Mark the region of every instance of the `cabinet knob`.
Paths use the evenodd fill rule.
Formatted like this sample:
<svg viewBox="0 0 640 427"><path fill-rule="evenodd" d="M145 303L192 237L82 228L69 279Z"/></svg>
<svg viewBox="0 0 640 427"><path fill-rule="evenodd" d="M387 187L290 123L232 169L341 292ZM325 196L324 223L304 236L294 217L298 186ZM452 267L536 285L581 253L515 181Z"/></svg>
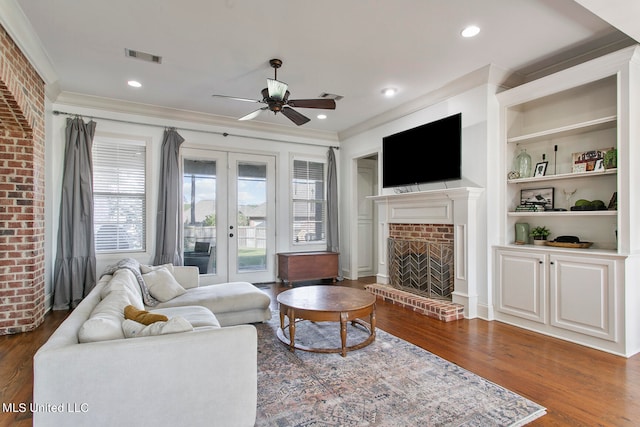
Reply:
<svg viewBox="0 0 640 427"><path fill-rule="evenodd" d="M552 261L551 260L550 265L554 265L554 262Z"/></svg>
<svg viewBox="0 0 640 427"><path fill-rule="evenodd" d="M235 234L231 233L230 232L229 237L233 237L234 235Z"/></svg>

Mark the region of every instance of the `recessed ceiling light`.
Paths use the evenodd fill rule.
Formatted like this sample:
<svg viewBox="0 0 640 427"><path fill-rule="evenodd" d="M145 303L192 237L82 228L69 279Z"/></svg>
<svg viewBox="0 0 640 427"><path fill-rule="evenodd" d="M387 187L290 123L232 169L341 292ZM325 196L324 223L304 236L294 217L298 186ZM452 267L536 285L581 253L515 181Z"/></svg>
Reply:
<svg viewBox="0 0 640 427"><path fill-rule="evenodd" d="M328 117L324 114L321 114L317 115L317 117L318 119L323 120L327 118Z"/></svg>
<svg viewBox="0 0 640 427"><path fill-rule="evenodd" d="M386 88L382 90L383 95L386 97L392 97L397 94L397 89L393 88Z"/></svg>
<svg viewBox="0 0 640 427"><path fill-rule="evenodd" d="M469 38L474 37L479 34L480 30L479 26L471 25L466 27L461 31L461 35L466 38Z"/></svg>
<svg viewBox="0 0 640 427"><path fill-rule="evenodd" d="M134 80L130 80L126 83L130 86L135 88L139 88L143 85L139 82Z"/></svg>

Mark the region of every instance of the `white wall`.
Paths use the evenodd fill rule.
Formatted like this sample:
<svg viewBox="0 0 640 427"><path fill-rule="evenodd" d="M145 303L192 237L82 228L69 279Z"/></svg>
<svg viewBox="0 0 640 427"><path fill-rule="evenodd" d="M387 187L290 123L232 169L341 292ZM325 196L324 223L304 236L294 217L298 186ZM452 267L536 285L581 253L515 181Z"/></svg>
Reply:
<svg viewBox="0 0 640 427"><path fill-rule="evenodd" d="M357 278L357 229L353 219L357 217L357 205L353 203L355 199L354 188L356 159L374 153L379 155L379 171L381 175L382 143L383 137L461 112L462 116L462 180L446 182L447 188L464 187L483 187L485 191L478 201L480 233L476 250L478 254L478 271L472 273L477 283L480 317L486 318L491 316L491 289L489 277L490 243L494 238L488 238L487 231L494 233L498 226L493 224L489 225L488 214L492 213L494 219L498 217L487 205L489 200L495 206L493 190L496 182L497 146L497 103L495 99L496 86L492 84L483 84L425 107L424 108L347 138L341 141L341 164L340 175L342 179L341 212L341 235L349 238L342 238L343 272L347 278ZM446 188L443 183L433 183L414 186L414 190L429 190ZM428 147L417 147L406 155L423 155L422 151L428 152ZM384 189L379 186L379 194L393 194L393 189ZM425 166L430 162L425 156Z"/></svg>
<svg viewBox="0 0 640 427"><path fill-rule="evenodd" d="M149 187L147 252L126 254L146 264L152 260L155 243L155 218L161 139L165 126L176 127L185 140L182 146L224 151L275 155L276 159L276 227L276 252L300 250L325 250L324 245L293 246L290 234L290 205L289 201L290 159L293 154L313 155L326 160L327 147L339 144L334 140L235 128L227 126L203 124L201 120L175 120L136 114L128 114L102 108L84 107L67 103L52 103L47 113L47 134L46 243L47 294L50 294L57 243L58 217L64 148L65 123L68 116L51 114L52 109L81 115L87 119L94 117L97 123L96 133L113 133L145 138L150 141L151 173ZM347 278L357 278L357 229L352 222L357 218L356 167L358 158L377 153L381 160L382 137L462 111L462 180L447 183L448 187L474 186L487 189L478 202L479 223L485 225L478 239L478 271L473 273L478 285L481 317L491 318L490 254L489 247L496 241L498 226L492 218L498 218L495 188L499 188L500 178L495 166L499 155L497 140L497 103L495 99L496 85L485 83L460 92L416 111L345 138L336 154L338 165L338 187L340 202L340 248L342 273ZM122 257L101 255L97 260L98 275L109 265ZM420 185L420 190L443 188L443 184ZM393 190L379 188L379 194L393 193ZM222 136L225 131L231 136Z"/></svg>
<svg viewBox="0 0 640 427"><path fill-rule="evenodd" d="M338 145L335 141L263 132L210 125L182 120L170 120L63 104L49 104L47 112L46 163L47 167L46 204L46 246L45 250L46 266L46 295L50 297L57 245L59 222L59 211L63 170L65 126L68 115L54 115L51 111L56 110L80 115L87 121L93 117L97 124L96 133L118 134L148 140L151 162L148 166L151 172L148 184L147 225L147 247L145 252L128 253L123 255L134 258L143 263L150 263L154 255L155 241L155 226L162 138L165 126L177 128L178 132L186 141L181 146L222 151L272 155L276 157L276 252L303 250L307 251L326 250L325 244L311 244L295 245L291 242L289 188L291 155L298 154L315 157L326 163L328 147ZM97 255L97 273L99 277L106 266L119 261L123 254ZM271 261L275 264L275 256Z"/></svg>

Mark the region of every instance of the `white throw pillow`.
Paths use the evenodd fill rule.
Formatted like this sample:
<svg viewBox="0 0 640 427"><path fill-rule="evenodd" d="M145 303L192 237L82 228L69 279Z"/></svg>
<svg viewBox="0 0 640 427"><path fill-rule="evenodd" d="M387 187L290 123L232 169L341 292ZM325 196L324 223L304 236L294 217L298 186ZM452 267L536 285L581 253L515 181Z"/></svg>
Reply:
<svg viewBox="0 0 640 427"><path fill-rule="evenodd" d="M83 323L78 332L78 338L79 342L84 343L109 340L124 338L121 324L124 318L124 307L131 304L130 294L124 290L114 290L107 295L104 299L99 302L93 310L89 318Z"/></svg>
<svg viewBox="0 0 640 427"><path fill-rule="evenodd" d="M122 329L125 337L130 338L161 335L175 333L193 331L192 325L185 319L181 317L174 317L165 322L161 321L146 325L129 319L125 319L122 324Z"/></svg>
<svg viewBox="0 0 640 427"><path fill-rule="evenodd" d="M166 268L159 268L142 275L143 279L149 290L149 293L156 299L162 302L165 302L185 293L186 291L175 279L172 273Z"/></svg>
<svg viewBox="0 0 640 427"><path fill-rule="evenodd" d="M146 274L152 271L158 270L164 268L166 268L173 275L174 271L174 267L172 263L168 263L166 264L153 266L149 265L140 265L140 271L142 274Z"/></svg>

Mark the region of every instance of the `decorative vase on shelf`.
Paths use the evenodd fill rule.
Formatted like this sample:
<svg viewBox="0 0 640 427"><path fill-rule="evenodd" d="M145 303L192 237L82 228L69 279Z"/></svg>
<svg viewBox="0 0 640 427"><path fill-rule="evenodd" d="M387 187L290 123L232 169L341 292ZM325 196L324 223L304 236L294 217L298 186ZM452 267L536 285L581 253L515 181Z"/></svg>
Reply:
<svg viewBox="0 0 640 427"><path fill-rule="evenodd" d="M514 158L514 162L513 169L519 173L519 178L526 178L531 177L532 167L532 162L531 157L526 151L526 149L521 149L520 153Z"/></svg>
<svg viewBox="0 0 640 427"><path fill-rule="evenodd" d="M529 223L515 223L515 245L523 245L528 243L529 239Z"/></svg>

